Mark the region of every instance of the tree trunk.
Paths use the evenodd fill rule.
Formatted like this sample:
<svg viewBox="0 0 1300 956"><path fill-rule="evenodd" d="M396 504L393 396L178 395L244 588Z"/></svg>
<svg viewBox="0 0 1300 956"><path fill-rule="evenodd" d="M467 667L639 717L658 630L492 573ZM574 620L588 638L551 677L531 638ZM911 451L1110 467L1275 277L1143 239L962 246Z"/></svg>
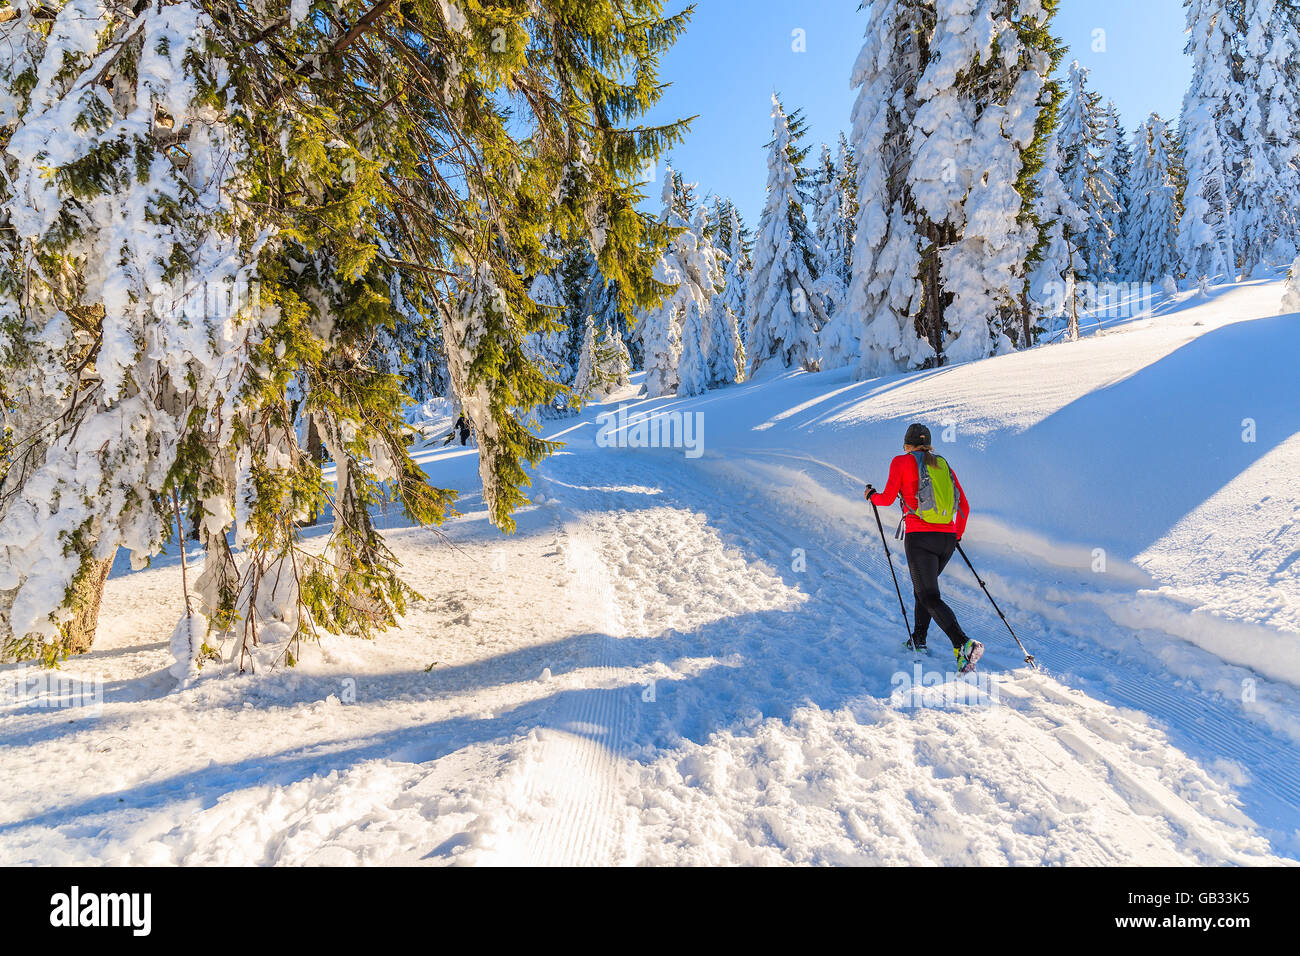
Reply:
<svg viewBox="0 0 1300 956"><path fill-rule="evenodd" d="M310 457L319 464L325 462L325 453L321 434L314 415L308 415L307 440L307 451Z"/></svg>
<svg viewBox="0 0 1300 956"><path fill-rule="evenodd" d="M940 228L932 223L927 223L925 231L930 246L922 268L923 296L925 305L924 314L924 321L926 336L935 351L935 368L943 364L942 342L944 299L944 293L941 287L940 266L939 256L943 238Z"/></svg>
<svg viewBox="0 0 1300 956"><path fill-rule="evenodd" d="M111 557L93 562L91 568L85 573L80 575L74 585L72 604L74 611L73 617L61 627L62 645L68 655L87 653L91 649L96 635L99 612L106 581L113 562Z"/></svg>
<svg viewBox="0 0 1300 956"><path fill-rule="evenodd" d="M306 450L309 457L318 464L323 464L325 460L325 450L322 435L316 420L316 416L309 413L307 417L306 440L307 446ZM318 509L314 507L312 512L305 526L315 526L320 517Z"/></svg>

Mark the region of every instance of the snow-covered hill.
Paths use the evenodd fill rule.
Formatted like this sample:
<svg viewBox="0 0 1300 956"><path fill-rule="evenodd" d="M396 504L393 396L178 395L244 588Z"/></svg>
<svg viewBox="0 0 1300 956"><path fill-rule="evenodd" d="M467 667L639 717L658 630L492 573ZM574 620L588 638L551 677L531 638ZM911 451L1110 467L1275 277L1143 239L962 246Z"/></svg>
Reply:
<svg viewBox="0 0 1300 956"><path fill-rule="evenodd" d="M1300 858L1300 390L1293 366L1300 349L1300 315L1276 316L1280 284L1256 281L1189 295L1084 340L898 378L853 383L847 372L775 374L689 400L623 398L635 413L700 415L702 450L610 446L596 419L620 405L619 395L554 429L567 446L543 467L516 537L501 538L477 508L474 453L454 445L421 453L436 481L466 489L462 516L437 533L393 526L391 544L424 597L399 631L371 643L329 639L297 666L245 677L212 674L177 692L165 640L182 607L175 562L110 579L97 649L67 670L105 677L103 714L11 706L1 728L0 861L144 863L1266 863ZM929 422L973 501L965 548L1044 670L1030 671L965 567L954 563L943 582L959 618L988 645L978 685L910 686L952 667L941 655L917 663L899 650L905 631L863 482L881 483L909 420Z"/></svg>

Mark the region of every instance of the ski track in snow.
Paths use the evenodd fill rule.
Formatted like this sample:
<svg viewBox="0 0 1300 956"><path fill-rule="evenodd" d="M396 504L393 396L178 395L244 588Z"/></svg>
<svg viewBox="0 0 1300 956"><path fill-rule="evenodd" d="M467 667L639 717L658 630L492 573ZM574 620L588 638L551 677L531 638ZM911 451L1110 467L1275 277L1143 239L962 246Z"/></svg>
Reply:
<svg viewBox="0 0 1300 956"><path fill-rule="evenodd" d="M741 495L740 464L728 460L720 477L688 476L678 463L654 469L641 459L627 477L664 479L650 518L642 495L624 497L622 514L608 492L589 504L593 512L618 514L604 545L613 565L631 575L629 606L644 633L664 630L631 660L678 672L659 684L656 702L642 705L639 736L645 768L633 799L641 803L640 862L982 863L1247 862L1271 855L1230 792L1169 743L1165 733L1140 713L1121 710L1023 668L997 680L1003 706L912 711L883 708L893 671L909 668L888 571L862 554L830 556L839 569L813 567L820 547L855 547L824 528L814 533L767 494ZM678 564L689 548L692 526L720 529L749 555L749 573L726 594ZM1231 728L1242 722L1152 683L1133 699L1177 716L1189 708ZM856 752L867 759L892 750L891 785L882 793L835 767ZM811 597L768 576L800 546L808 550L807 578L820 584ZM989 644L988 666L1016 666L985 618L964 599L953 601ZM761 595L786 589L790 604L771 608L773 621L744 623L745 614L764 616L743 585L761 582ZM1224 750L1246 758L1293 759L1294 752L1261 735L1256 751ZM574 480L618 482L618 464L604 461ZM1294 801L1294 774L1286 772L1262 792ZM719 622L719 630L704 642L700 628L683 639L678 628L692 619ZM717 502L706 523L687 506L665 510L671 500ZM962 824L968 814L978 814L977 834ZM1211 744L1241 743L1224 731ZM900 802L894 777L908 781ZM771 561L764 572L753 567L755 557ZM700 656L710 650L714 662L701 668ZM1055 662L1055 644L1040 651ZM1085 661L1076 650L1071 667ZM675 548L679 562L664 559Z"/></svg>
<svg viewBox="0 0 1300 956"><path fill-rule="evenodd" d="M525 805L538 801L549 810L528 834L523 862L536 865L575 865L603 863L616 858L623 827L615 806L621 768L616 758L625 703L617 672L611 665L610 643L617 630L616 611L603 565L594 557L580 527L557 527L557 543L561 543L570 585L579 591L579 601L592 608L596 652L591 663L592 687L566 710L549 716L541 753L536 755L536 770L528 779Z"/></svg>
<svg viewBox="0 0 1300 956"><path fill-rule="evenodd" d="M1300 688L1293 677L1300 503L1285 476L1300 447L1285 435L1206 499L1200 485L1173 491L1199 505L1128 561L1115 546L1109 574L1088 574L1089 546L1051 540L1038 507L1034 530L987 512L1003 475L976 451L1003 431L1040 428L1063 407L1127 383L1114 403L1128 402L1147 367L1187 361L1180 349L1276 301L1278 284L1248 283L1094 339L875 384L800 375L679 400L634 405L705 411L712 436L698 461L671 449L596 449L591 414L562 427L570 448L548 460L514 538L492 532L472 492L445 531L453 547L422 529L393 529L388 539L421 599L398 630L369 643L327 637L291 670L211 674L178 691L165 640L181 609L175 559L109 581L97 648L67 669L106 678L102 716L10 705L0 712L0 863L219 864L1178 864L1294 862L1300 851ZM980 668L994 705L961 703L930 687L919 707L899 688L900 677L953 670L941 632L931 629L932 658L903 653L904 626L860 473L896 451L897 421L950 415L977 438L956 466L975 501L967 550L1043 670L1030 670L959 557L944 576L945 600L988 649ZM438 479L468 490L476 478L472 449L421 452ZM1256 500L1244 532L1225 525L1240 499ZM1239 329L1223 342L1249 347L1248 366L1263 332ZM890 538L910 615L912 603L899 543ZM1294 326L1265 319L1259 330L1293 337Z"/></svg>
<svg viewBox="0 0 1300 956"><path fill-rule="evenodd" d="M1116 632L1108 606L1125 599L1123 593L1087 593L1096 586L1094 574L1071 582L1069 588L1045 587L1031 574L989 574L986 566L984 576L1001 594L1000 603L1013 620L1025 622L1018 633L1029 639L1029 650L1048 662L1049 670L1115 703L1156 717L1203 754L1230 754L1248 766L1267 767L1269 772L1252 781L1251 794L1268 821L1284 826L1300 803L1300 767L1293 758L1295 747L1280 749L1272 729L1289 731L1290 745L1300 739L1300 727L1287 718L1300 710L1300 696L1287 684L1270 682L1245 669L1231 667L1157 629L1139 635L1135 649L1132 632ZM1013 668L1020 655L968 570L956 556L944 580L945 598L964 622L978 621L979 634L993 654L989 659ZM837 556L874 580L885 581L888 571L881 551L849 543ZM1254 712L1240 702L1241 679L1251 679L1265 700ZM1098 637L1109 632L1115 640L1099 649ZM900 582L908 599L905 565L900 564ZM1215 678L1204 686L1200 676L1209 673ZM1032 616L1043 611L1056 611L1045 619ZM1104 651L1122 649L1125 653L1109 655ZM1141 653L1149 643L1154 653ZM1169 680L1171 668L1180 679ZM865 518L861 532L869 530Z"/></svg>

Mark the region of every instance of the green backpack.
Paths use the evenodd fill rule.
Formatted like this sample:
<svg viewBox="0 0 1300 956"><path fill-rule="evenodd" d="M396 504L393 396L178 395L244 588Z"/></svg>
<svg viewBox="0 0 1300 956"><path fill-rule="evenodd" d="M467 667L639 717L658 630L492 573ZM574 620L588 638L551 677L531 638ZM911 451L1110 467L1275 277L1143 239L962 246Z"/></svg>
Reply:
<svg viewBox="0 0 1300 956"><path fill-rule="evenodd" d="M917 461L919 480L916 515L928 523L939 525L951 524L955 518L958 506L956 486L949 466L944 458L936 456L936 464L928 466L924 464L924 451L912 452Z"/></svg>

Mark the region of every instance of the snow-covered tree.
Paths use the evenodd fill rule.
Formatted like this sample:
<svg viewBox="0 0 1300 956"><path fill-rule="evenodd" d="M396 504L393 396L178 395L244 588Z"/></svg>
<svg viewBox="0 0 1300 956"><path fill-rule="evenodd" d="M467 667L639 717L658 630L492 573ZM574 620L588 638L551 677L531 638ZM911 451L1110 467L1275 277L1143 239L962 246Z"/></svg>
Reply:
<svg viewBox="0 0 1300 956"><path fill-rule="evenodd" d="M737 208L729 200L716 208L714 216L716 244L724 259L724 280L720 294L728 308L738 321L743 344L748 325L743 319L747 294L748 281L751 270L750 243L748 231Z"/></svg>
<svg viewBox="0 0 1300 956"><path fill-rule="evenodd" d="M1281 313L1300 313L1300 255L1292 263L1288 271L1280 308Z"/></svg>
<svg viewBox="0 0 1300 956"><path fill-rule="evenodd" d="M675 309L660 306L645 310L637 319L637 329L641 346L647 396L653 398L675 393L678 384L677 371L681 355L681 332ZM655 268L655 280L663 284L681 286L684 282L683 276L664 259Z"/></svg>
<svg viewBox="0 0 1300 956"><path fill-rule="evenodd" d="M621 329L626 326L615 285L605 278L596 259L583 240L566 244L554 243L554 269L536 277L531 284L529 294L533 301L545 307L553 322L549 327L532 335L528 341L528 350L552 381L579 395L586 395L592 384L589 380L584 388L578 388L580 368L589 319L599 331L607 326ZM538 410L543 416L571 414L573 407L565 396L558 397Z"/></svg>
<svg viewBox="0 0 1300 956"><path fill-rule="evenodd" d="M709 331L706 337L710 343L709 366L710 387L729 384L739 381L743 376L745 350L741 340L739 322L726 297L720 294L714 296L710 304Z"/></svg>
<svg viewBox="0 0 1300 956"><path fill-rule="evenodd" d="M824 205L826 223L819 222L819 237L823 250L823 260L827 270L835 271L847 289L852 265L852 255L858 206L857 197L857 165L854 151L845 134L840 132L834 171L836 186Z"/></svg>
<svg viewBox="0 0 1300 956"><path fill-rule="evenodd" d="M675 392L679 384L678 368L685 347L698 349L707 368L709 343L703 339L704 329L700 329L700 342L686 343L683 339L683 327L692 305L700 316L710 314L710 303L720 271L717 254L708 236L703 216L697 216L694 201L695 187L668 166L662 196L664 207L659 220L666 229L679 230L664 251L656 268L656 279L673 287L657 306L645 311L639 320L643 349L647 396L657 397Z"/></svg>
<svg viewBox="0 0 1300 956"><path fill-rule="evenodd" d="M602 337L597 345L597 364L607 388L611 389L629 384L632 365L628 346L623 336L616 326L607 323Z"/></svg>
<svg viewBox="0 0 1300 956"><path fill-rule="evenodd" d="M584 323L584 332L579 354L578 365L571 391L573 395L581 404L593 398L602 398L614 387L628 384L630 367L628 352L622 338L607 325L598 329L594 316L588 316Z"/></svg>
<svg viewBox="0 0 1300 956"><path fill-rule="evenodd" d="M822 369L833 369L855 364L859 357L860 320L848 307L856 197L856 170L851 147L841 133L838 156L832 161L828 147L823 145L817 180L817 199L814 209L819 245L817 291L822 297L829 319L818 335Z"/></svg>
<svg viewBox="0 0 1300 956"><path fill-rule="evenodd" d="M678 378L677 395L688 396L701 394L709 388L711 383L711 373L708 360L705 354L705 331L698 301L688 301L682 327L682 350L678 368Z"/></svg>
<svg viewBox="0 0 1300 956"><path fill-rule="evenodd" d="M856 374L864 378L917 366L937 351L918 332L917 314L922 310L921 251L926 242L911 196L909 178L914 156L908 139L917 108L916 81L927 62L921 39L929 37L926 16L930 8L894 0L872 3L864 43L852 72L851 85L858 90L852 114L852 144L858 164L856 221L847 312L861 319L860 358Z"/></svg>
<svg viewBox="0 0 1300 956"><path fill-rule="evenodd" d="M829 318L816 291L816 241L809 228L804 208L811 177L804 163L808 148L799 144L804 131L802 118L798 110L788 118L777 96L773 95L773 139L769 145L766 203L760 219L753 251L753 267L747 290L746 314L749 325L747 352L751 374L769 360L786 367L817 368L817 331Z"/></svg>
<svg viewBox="0 0 1300 956"><path fill-rule="evenodd" d="M1290 236L1283 233L1279 241L1300 247L1300 213L1296 213L1294 197L1300 192L1300 14L1293 0L1277 0L1271 22L1274 30L1273 40L1262 60L1261 75L1278 77L1276 83L1261 82L1261 103L1266 93L1264 141L1269 144L1278 180L1278 194L1289 213Z"/></svg>
<svg viewBox="0 0 1300 956"><path fill-rule="evenodd" d="M868 324L863 333L860 374L873 374L918 359L912 322L923 328L935 362L962 361L990 355L1008 322L1023 311L1026 262L1042 238L1028 199L1048 133L1044 99L1059 50L1049 31L1053 4L997 0L977 6L964 2L885 2L873 5L865 43L852 80L860 90L854 118L855 153L860 168L858 238L854 254L853 301Z"/></svg>
<svg viewBox="0 0 1300 956"><path fill-rule="evenodd" d="M1238 126L1241 135L1242 169L1233 182L1232 199L1236 248L1244 275L1262 274L1271 267L1293 260L1296 253L1297 216L1294 208L1300 193L1300 91L1297 87L1297 41L1296 14L1273 0L1245 0L1245 33L1242 39Z"/></svg>
<svg viewBox="0 0 1300 956"><path fill-rule="evenodd" d="M592 316L600 334L599 339L612 347L615 336L622 344L622 353L627 356L628 350L623 336L629 324L620 302L620 297L614 283L606 280L598 268L594 268L585 301L588 314Z"/></svg>
<svg viewBox="0 0 1300 956"><path fill-rule="evenodd" d="M813 212L818 242L818 278L834 280L838 292L846 289L850 270L853 228L853 197L855 185L851 177L852 156L846 140L842 138L838 158L832 159L829 147L823 144L815 181L815 197ZM827 297L833 308L841 300L837 294Z"/></svg>
<svg viewBox="0 0 1300 956"><path fill-rule="evenodd" d="M709 213L708 220L714 244L728 260L728 264L733 264L738 274L748 274L752 266L752 247L753 237L738 208L730 199L723 197L716 197Z"/></svg>
<svg viewBox="0 0 1300 956"><path fill-rule="evenodd" d="M216 28L196 2L151 4L138 16L118 4L72 2L9 5L15 16L0 23L0 116L6 173L0 193L4 222L0 284L0 400L13 444L5 462L0 517L0 634L6 655L52 662L63 654L87 650L94 622L74 633L87 601L94 603L117 548L129 547L138 567L171 533L174 497L190 490L176 463L211 477L211 458L230 443L258 350L275 324L274 311L248 294L267 233L231 199L249 188L247 146L215 90L231 67L208 42Z"/></svg>
<svg viewBox="0 0 1300 956"><path fill-rule="evenodd" d="M1109 205L1103 207L1104 230L1098 230L1094 242L1093 271L1106 279L1124 278L1122 267L1124 235L1127 224L1128 199L1125 187L1131 176L1132 156L1126 133L1120 120L1118 109L1113 101L1108 101L1101 113L1102 124L1098 165L1103 181L1109 186L1111 197Z"/></svg>
<svg viewBox="0 0 1300 956"><path fill-rule="evenodd" d="M1070 239L1079 252L1079 275L1100 283L1115 273L1116 233L1121 211L1119 202L1120 182L1116 174L1118 127L1115 116L1101 104L1100 95L1087 87L1088 70L1074 61L1068 71L1068 93L1061 110L1058 134L1061 179L1072 201L1084 215L1085 223L1081 232L1071 234Z"/></svg>
<svg viewBox="0 0 1300 956"><path fill-rule="evenodd" d="M1191 56L1193 73L1184 101L1179 130L1187 180L1184 195L1184 209L1179 228L1178 252L1183 272L1192 283L1211 276L1236 277L1236 258L1229 184L1233 171L1238 168L1239 140L1233 133L1234 114L1232 108L1237 89L1234 78L1234 53L1237 31L1229 0L1187 0L1187 53Z"/></svg>
<svg viewBox="0 0 1300 956"><path fill-rule="evenodd" d="M743 320L749 271L749 259L745 246L745 230L738 211L729 200L714 206L714 235L723 272L718 291L712 301L711 339L714 344L711 356L712 377L715 384L725 384L742 380L746 366L746 351L744 341L745 324Z"/></svg>
<svg viewBox="0 0 1300 956"><path fill-rule="evenodd" d="M1134 134L1124 255L1127 274L1133 281L1157 283L1180 274L1177 246L1180 211L1173 142L1164 120L1153 112Z"/></svg>
<svg viewBox="0 0 1300 956"><path fill-rule="evenodd" d="M1039 185L1035 208L1037 219L1046 226L1046 233L1037 258L1030 268L1027 295L1034 312L1043 319L1053 320L1066 315L1071 339L1078 336L1076 287L1077 271L1081 261L1070 237L1081 235L1086 227L1086 217L1065 188L1059 174L1060 162L1056 135L1050 139L1039 176Z"/></svg>
<svg viewBox="0 0 1300 956"><path fill-rule="evenodd" d="M1190 283L1197 283L1203 278L1219 277L1235 278L1235 252L1227 183L1226 167L1216 120L1205 103L1194 101L1184 107L1180 128L1181 143L1187 179L1184 195L1184 209L1179 225L1177 248L1181 269Z"/></svg>
<svg viewBox="0 0 1300 956"><path fill-rule="evenodd" d="M737 317L729 308L725 285L730 257L720 244L725 235L730 235L738 222L728 218L726 230L720 228L720 222L715 217L721 209L716 203L711 207L700 205L695 211L692 230L699 239L702 261L711 264L712 293L707 312L701 314L702 335L700 353L706 369L706 387L710 388L735 382L740 376L738 357L743 357L743 346L740 340ZM684 363L686 342L684 338Z"/></svg>
<svg viewBox="0 0 1300 956"><path fill-rule="evenodd" d="M106 569L119 546L140 563L165 546L178 511L197 514L207 555L196 586L202 607L187 615L175 646L194 655L196 613L208 620L207 642L291 656L289 639L325 630L365 635L395 622L410 594L368 513L384 483L418 524L441 521L454 495L432 487L405 449L408 377L383 366L384 331L440 328L447 379L478 434L484 498L493 520L508 529L528 478L523 466L551 450L517 417L554 391L525 351L525 339L547 322L524 281L554 266L537 236L583 237L631 309L662 293L651 272L665 237L658 223L636 212L641 166L680 136L681 125L645 128L638 118L656 96L657 58L685 24L646 3L635 18L618 17L610 0L588 2L579 17L561 0L487 9L428 0L276 0L220 5L198 0L17 0L0 21L0 215L0 403L9 435L0 498L0 640L5 655L50 661L85 648ZM301 548L298 522L326 504L318 460L297 446L299 412L311 415L336 466L335 525L323 553ZM233 525L240 554L226 544Z"/></svg>
<svg viewBox="0 0 1300 956"><path fill-rule="evenodd" d="M584 332L575 376L572 391L579 400L584 401L589 397L598 384L597 339L594 319L588 315L584 324Z"/></svg>

